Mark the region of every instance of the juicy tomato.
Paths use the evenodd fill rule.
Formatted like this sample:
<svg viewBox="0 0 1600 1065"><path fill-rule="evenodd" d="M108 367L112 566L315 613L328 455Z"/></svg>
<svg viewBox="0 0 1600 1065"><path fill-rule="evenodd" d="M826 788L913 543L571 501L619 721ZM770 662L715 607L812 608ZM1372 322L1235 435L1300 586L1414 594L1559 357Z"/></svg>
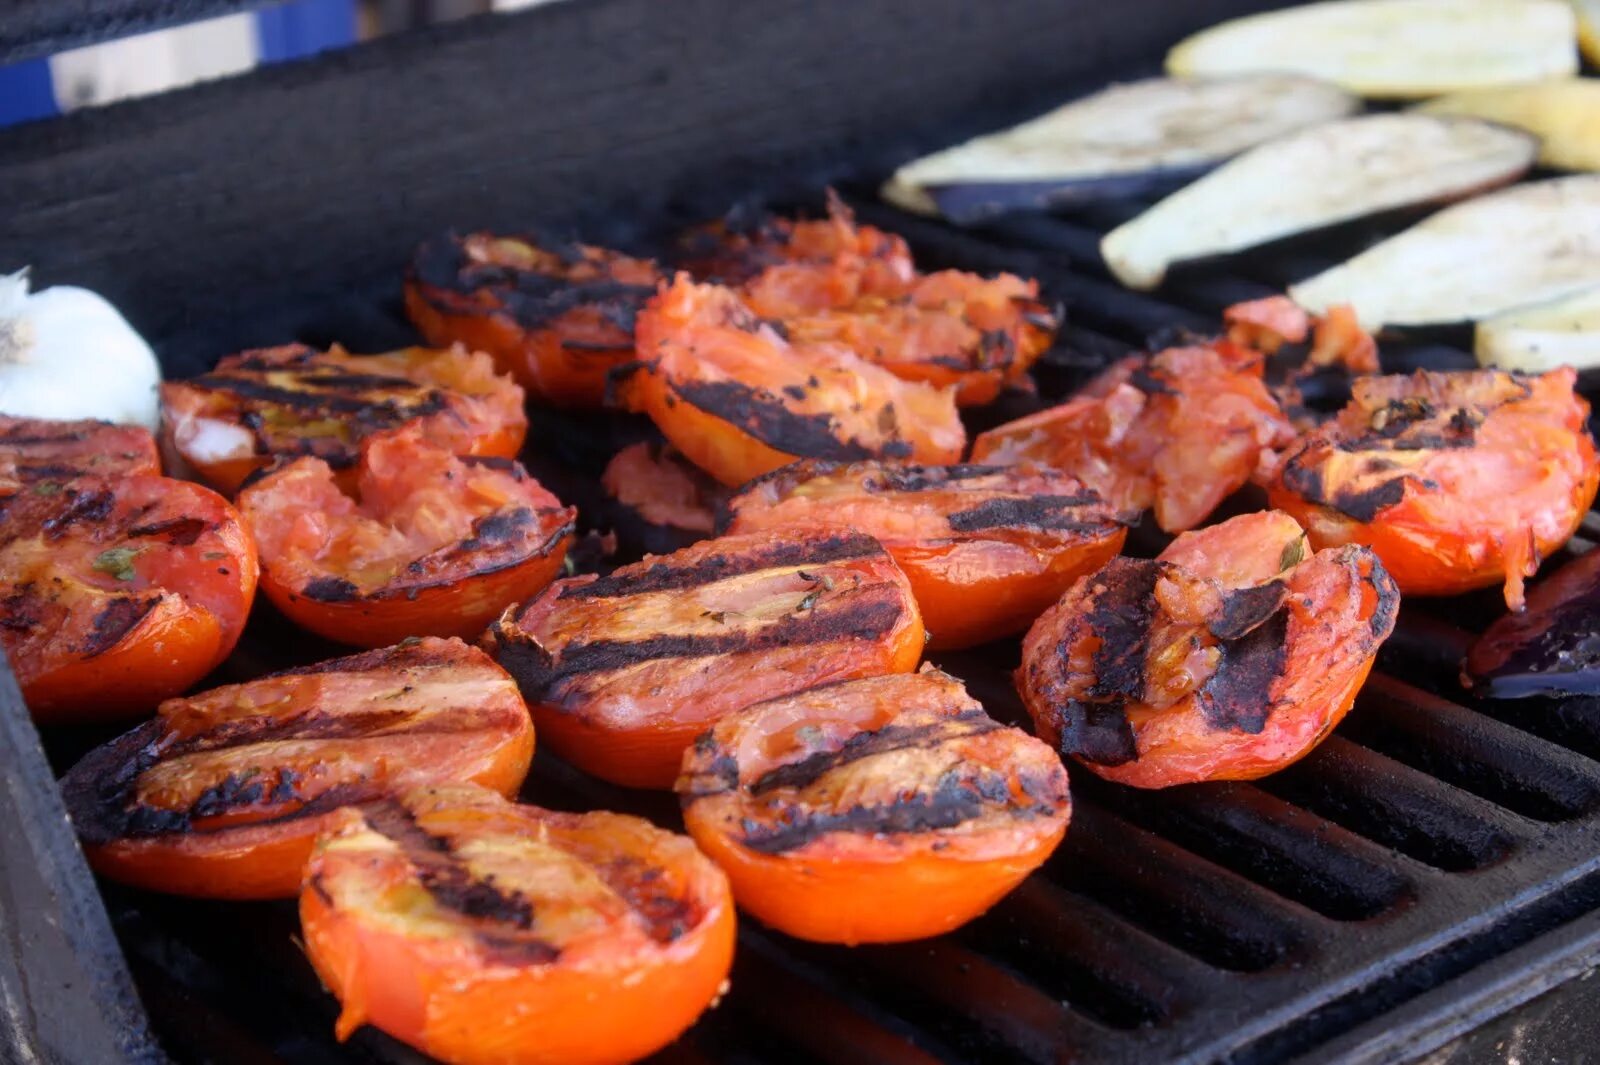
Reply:
<svg viewBox="0 0 1600 1065"><path fill-rule="evenodd" d="M1153 507L1158 524L1168 532L1184 531L1201 524L1224 499L1245 484L1272 450L1293 441L1293 429L1262 381L1262 356L1223 341L1202 347L1182 347L1122 360L1069 402L981 433L973 446L973 462L1004 464L1030 460L1074 474L1119 509L1138 511Z"/></svg>
<svg viewBox="0 0 1600 1065"><path fill-rule="evenodd" d="M698 466L731 487L805 456L845 461L885 456L937 464L958 461L966 440L951 391L902 380L835 344L791 344L769 325L758 320L731 289L695 284L682 274L640 313L637 332L640 356L647 364L624 385L623 396L630 409L647 413L673 445Z"/></svg>
<svg viewBox="0 0 1600 1065"><path fill-rule="evenodd" d="M899 466L878 462L843 465L807 461L780 469L748 485L729 505L731 532L828 525L852 528L880 540L908 578L927 629L930 650L966 647L1022 631L1082 574L1096 570L1119 552L1127 533L1120 515L1075 478L1025 463L1010 468L963 465L945 467Z"/></svg>
<svg viewBox="0 0 1600 1065"><path fill-rule="evenodd" d="M240 491L239 506L259 542L263 569L262 588L273 604L296 624L333 640L372 648L420 635L474 637L508 605L537 593L559 574L575 528L576 515L511 459L454 456L448 449L429 443L414 429L369 437L362 448L355 499L341 491L332 469L320 458L302 458L272 470Z"/></svg>
<svg viewBox="0 0 1600 1065"><path fill-rule="evenodd" d="M1026 635L1016 684L1040 736L1106 779L1147 789L1208 780L1255 779L1303 757L1335 727L1349 709L1395 621L1400 596L1379 559L1368 549L1352 545L1309 553L1301 526L1281 511L1249 514L1177 537L1156 560L1121 558L1075 584Z"/></svg>
<svg viewBox="0 0 1600 1065"><path fill-rule="evenodd" d="M243 629L256 589L258 567L255 543L235 509L216 493L195 484L137 473L116 478L82 477L64 483L44 479L0 499L0 640L33 716L44 722L99 720L142 713L201 679L231 652Z"/></svg>
<svg viewBox="0 0 1600 1065"><path fill-rule="evenodd" d="M532 396L558 406L600 408L605 398L609 371L634 359L633 325L636 313L654 292L661 275L654 263L607 249L580 244L543 247L532 240L475 233L464 237L452 236L420 246L406 273L405 300L409 317L429 343L440 347L458 343L491 354L502 371L512 375Z"/></svg>
<svg viewBox="0 0 1600 1065"><path fill-rule="evenodd" d="M294 897L316 834L340 806L378 799L397 790L433 783L472 782L513 795L526 775L534 748L533 724L512 680L482 652L458 641L427 638L162 703L156 718L88 754L61 781L67 804L91 865L104 876L141 887L190 896L242 899Z"/></svg>
<svg viewBox="0 0 1600 1065"><path fill-rule="evenodd" d="M1040 740L990 719L957 679L929 667L920 672L850 681L768 701L722 719L687 751L678 785L687 829L704 851L728 873L739 906L780 931L806 939L849 944L911 940L946 932L981 914L1045 860L1064 837L1070 813L1067 775L1058 757Z"/></svg>
<svg viewBox="0 0 1600 1065"><path fill-rule="evenodd" d="M612 1065L636 1060L671 1042L713 1003L725 985L734 948L735 917L726 877L687 840L637 818L603 812L561 813L507 802L482 788L423 788L369 806L341 810L311 857L299 903L306 951L323 982L343 1004L335 1032L343 1040L364 1022L453 1065Z"/></svg>
<svg viewBox="0 0 1600 1065"><path fill-rule="evenodd" d="M1354 374L1374 374L1380 371L1376 341L1361 328L1353 307L1343 304L1333 306L1324 317L1314 318L1286 296L1275 296L1233 305L1223 312L1230 342L1272 355L1286 343L1300 344L1312 336L1312 344L1297 375L1339 365Z"/></svg>
<svg viewBox="0 0 1600 1065"><path fill-rule="evenodd" d="M1306 528L1315 546L1363 543L1377 552L1405 594L1446 595L1503 583L1506 602L1515 610L1522 608L1524 579L1573 534L1595 497L1600 478L1600 458L1585 427L1590 405L1574 393L1575 371L1565 367L1537 377L1492 370L1359 378L1351 400L1334 420L1302 437L1281 462L1268 488L1272 504L1294 515Z"/></svg>
<svg viewBox="0 0 1600 1065"><path fill-rule="evenodd" d="M728 490L689 462L671 445L645 441L624 448L611 459L601 477L602 487L612 504L610 516L620 533L654 553L667 553L713 535L720 508L725 504Z"/></svg>
<svg viewBox="0 0 1600 1065"><path fill-rule="evenodd" d="M621 785L670 788L685 749L712 721L742 707L824 683L915 669L924 646L924 629L908 582L880 543L847 529L814 529L720 537L665 556L652 556L604 577L586 575L560 580L526 605L508 609L486 636L497 658L518 680L550 749L588 772Z"/></svg>
<svg viewBox="0 0 1600 1065"><path fill-rule="evenodd" d="M328 462L346 487L353 487L360 443L366 436L416 422L428 438L459 454L516 457L527 429L521 388L495 373L491 359L484 354L411 348L382 355L356 356L337 348L323 354L300 344L241 353L223 358L214 370L193 379L162 383L163 446L169 466L232 496L249 474L282 458L313 456Z"/></svg>
<svg viewBox="0 0 1600 1065"><path fill-rule="evenodd" d="M65 481L84 476L116 478L138 475L160 475L158 451L152 434L142 427L122 426L94 420L68 421L36 419L0 415L0 494L15 492L27 486L41 486L46 493L57 490Z"/></svg>

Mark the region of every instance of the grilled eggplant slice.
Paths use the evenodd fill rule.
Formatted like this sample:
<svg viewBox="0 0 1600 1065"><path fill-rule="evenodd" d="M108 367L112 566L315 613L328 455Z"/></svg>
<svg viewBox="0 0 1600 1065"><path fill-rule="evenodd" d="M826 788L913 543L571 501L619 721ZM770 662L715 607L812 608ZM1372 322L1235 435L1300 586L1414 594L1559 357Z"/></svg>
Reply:
<svg viewBox="0 0 1600 1065"><path fill-rule="evenodd" d="M1473 645L1463 666L1463 682L1494 698L1518 698L1541 695L1600 695L1600 551L1591 550L1537 583L1528 594L1525 611L1506 614L1490 626Z"/></svg>
<svg viewBox="0 0 1600 1065"><path fill-rule="evenodd" d="M1412 113L1359 116L1294 133L1249 151L1107 234L1100 247L1107 266L1122 283L1136 289L1155 289L1175 263L1228 254L1386 211L1457 198L1516 179L1533 164L1538 142L1526 133L1472 119L1437 117Z"/></svg>
<svg viewBox="0 0 1600 1065"><path fill-rule="evenodd" d="M1189 37L1168 52L1167 73L1185 78L1263 71L1289 71L1326 79L1363 96L1379 98L1417 98L1476 87L1514 83L1575 73L1577 67L1574 14L1565 0L1328 0L1228 21Z"/></svg>
<svg viewBox="0 0 1600 1065"><path fill-rule="evenodd" d="M1426 113L1475 117L1527 130L1540 139L1539 161L1548 167L1577 171L1600 171L1600 78L1562 78L1529 84L1468 91L1431 100L1419 108Z"/></svg>
<svg viewBox="0 0 1600 1065"><path fill-rule="evenodd" d="M1065 834L1070 811L1066 771L1048 746L1032 736L992 720L957 679L930 667L920 672L849 681L758 704L722 720L694 743L678 782L686 826L704 851L728 872L738 905L778 930L810 940L850 944L901 941L942 934L979 915L1046 860Z"/></svg>
<svg viewBox="0 0 1600 1065"><path fill-rule="evenodd" d="M1291 74L1264 73L1212 79L1153 78L1110 87L1007 130L985 135L901 166L882 192L887 201L917 213L940 214L960 224L1011 211L1038 210L1113 197L1129 197L1170 190L1245 149L1299 129L1347 116L1360 108L1358 99L1327 83Z"/></svg>
<svg viewBox="0 0 1600 1065"><path fill-rule="evenodd" d="M1475 351L1481 365L1538 373L1562 366L1570 366L1580 370L1600 367L1600 286L1578 292L1571 296L1508 311L1480 322L1476 330Z"/></svg>
<svg viewBox="0 0 1600 1065"><path fill-rule="evenodd" d="M1567 296L1594 286L1600 275L1600 175L1581 175L1525 184L1450 207L1344 263L1290 288L1290 296L1307 309L1320 313L1335 304L1351 304L1364 328L1453 324L1480 320L1526 305Z"/></svg>

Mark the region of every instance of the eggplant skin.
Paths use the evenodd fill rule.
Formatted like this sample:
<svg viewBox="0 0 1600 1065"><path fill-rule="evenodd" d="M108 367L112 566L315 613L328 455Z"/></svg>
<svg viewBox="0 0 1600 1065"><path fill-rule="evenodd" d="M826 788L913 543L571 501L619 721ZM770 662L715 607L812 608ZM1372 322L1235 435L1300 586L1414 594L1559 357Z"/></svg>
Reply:
<svg viewBox="0 0 1600 1065"><path fill-rule="evenodd" d="M1580 175L1522 184L1452 206L1337 266L1290 288L1289 295L1305 309L1318 314L1339 303L1353 306L1362 327L1370 331L1386 326L1434 326L1480 321L1513 309L1572 295L1594 286L1600 277L1600 175Z"/></svg>
<svg viewBox="0 0 1600 1065"><path fill-rule="evenodd" d="M1362 96L1385 99L1420 98L1467 89L1570 75L1577 71L1576 18L1567 0L1327 0L1224 22L1187 38L1168 52L1166 72L1179 77L1204 77L1266 70L1289 71L1326 79Z"/></svg>
<svg viewBox="0 0 1600 1065"><path fill-rule="evenodd" d="M1570 296L1508 311L1478 323L1475 338L1475 353L1480 364L1533 373L1541 373L1560 366L1570 366L1580 370L1600 368L1600 278L1596 285Z"/></svg>
<svg viewBox="0 0 1600 1065"><path fill-rule="evenodd" d="M1600 78L1562 78L1521 85L1466 91L1431 100L1418 109L1426 113L1470 116L1521 128L1541 139L1539 162L1552 168L1575 171L1600 171Z"/></svg>
<svg viewBox="0 0 1600 1065"><path fill-rule="evenodd" d="M1532 165L1537 152L1537 139L1523 132L1474 119L1400 113L1359 116L1300 131L1254 148L1169 197L1105 236L1100 248L1108 269L1127 287L1155 289L1173 264L1233 253L1338 224L1407 207L1452 200L1517 179Z"/></svg>

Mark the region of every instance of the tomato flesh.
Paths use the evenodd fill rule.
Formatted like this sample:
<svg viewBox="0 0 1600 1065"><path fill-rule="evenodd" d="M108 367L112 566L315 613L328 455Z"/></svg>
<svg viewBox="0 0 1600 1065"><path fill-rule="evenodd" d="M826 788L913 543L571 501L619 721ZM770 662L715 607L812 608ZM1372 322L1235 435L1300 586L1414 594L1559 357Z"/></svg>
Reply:
<svg viewBox="0 0 1600 1065"><path fill-rule="evenodd" d="M669 445L646 441L625 447L610 460L601 477L601 484L612 505L612 519L622 532L645 544L647 550L660 553L682 548L711 535L716 527L719 508L726 502L727 490L692 464Z"/></svg>
<svg viewBox="0 0 1600 1065"><path fill-rule="evenodd" d="M26 486L41 487L45 493L57 490L64 482L83 476L117 477L161 474L155 438L143 427L114 425L94 420L66 421L25 418L0 415L0 494L17 491Z"/></svg>

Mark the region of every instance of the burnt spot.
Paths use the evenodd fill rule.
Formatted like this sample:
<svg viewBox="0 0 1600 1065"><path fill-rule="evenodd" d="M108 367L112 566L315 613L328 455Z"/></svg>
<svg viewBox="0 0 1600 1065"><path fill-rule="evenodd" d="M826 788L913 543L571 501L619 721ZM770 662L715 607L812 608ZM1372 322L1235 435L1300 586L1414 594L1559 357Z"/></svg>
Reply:
<svg viewBox="0 0 1600 1065"><path fill-rule="evenodd" d="M1370 579L1376 598L1373 614L1369 620L1369 630L1378 641L1386 639L1394 630L1401 601L1401 594L1393 578L1377 557L1372 556Z"/></svg>
<svg viewBox="0 0 1600 1065"><path fill-rule="evenodd" d="M953 828L982 815L987 807L1010 800L1010 788L1002 774L980 768L965 767L945 773L930 790L899 797L887 804L859 805L837 812L814 811L800 806L790 818L771 824L743 823L742 845L762 854L781 854L803 847L825 834L842 832L878 835L892 835L933 832Z"/></svg>
<svg viewBox="0 0 1600 1065"><path fill-rule="evenodd" d="M204 818L217 816L244 807L253 806L260 802L267 792L265 775L258 767L239 772L231 773L221 781L204 790L190 806L189 814L191 818Z"/></svg>
<svg viewBox="0 0 1600 1065"><path fill-rule="evenodd" d="M517 507L509 510L503 510L475 519L472 526L472 535L459 545L462 551L472 551L505 544L522 539L531 526L537 521L533 509L526 507Z"/></svg>
<svg viewBox="0 0 1600 1065"><path fill-rule="evenodd" d="M1179 395L1179 390L1171 386L1168 382L1150 372L1146 364L1141 363L1138 369L1133 370L1129 378L1129 383L1134 387L1147 395Z"/></svg>
<svg viewBox="0 0 1600 1065"><path fill-rule="evenodd" d="M334 370L324 370L303 378L304 382L320 389L351 392L386 391L393 390L410 392L419 388L417 382L401 376L350 372Z"/></svg>
<svg viewBox="0 0 1600 1065"><path fill-rule="evenodd" d="M936 748L945 744L1001 730L1004 726L985 715L980 708L960 715L915 726L889 726L874 732L856 733L836 750L815 752L801 759L775 768L765 773L750 786L751 793L758 796L779 788L805 789L828 774L862 759L901 750Z"/></svg>
<svg viewBox="0 0 1600 1065"><path fill-rule="evenodd" d="M160 594L142 598L127 596L118 597L109 601L94 617L90 634L79 649L83 657L93 657L109 651L127 637L162 600Z"/></svg>
<svg viewBox="0 0 1600 1065"><path fill-rule="evenodd" d="M869 490L915 493L940 488L950 484L1007 473L1006 467L972 464L958 464L950 466L886 466L875 472L866 486Z"/></svg>
<svg viewBox="0 0 1600 1065"><path fill-rule="evenodd" d="M700 913L663 877L661 868L648 865L630 856L621 856L595 867L596 871L613 891L619 895L642 921L652 939L663 944L674 942L698 924Z"/></svg>
<svg viewBox="0 0 1600 1065"><path fill-rule="evenodd" d="M1228 590L1223 595L1221 608L1217 616L1207 619L1207 627L1213 636L1225 641L1236 640L1255 629L1278 611L1287 595L1287 588L1284 582L1275 580L1257 586Z"/></svg>
<svg viewBox="0 0 1600 1065"><path fill-rule="evenodd" d="M1239 639L1224 644L1218 668L1197 694L1196 703L1205 720L1214 728L1256 734L1263 730L1273 708L1272 688L1283 673L1287 657L1288 612L1280 611Z"/></svg>
<svg viewBox="0 0 1600 1065"><path fill-rule="evenodd" d="M1005 369L1015 361L1017 354L1016 342L1008 329L996 329L981 332L976 354L975 369Z"/></svg>
<svg viewBox="0 0 1600 1065"><path fill-rule="evenodd" d="M114 510L115 498L111 490L86 491L75 489L69 493L63 509L41 523L41 528L48 539L59 539L74 525L97 525L106 521Z"/></svg>
<svg viewBox="0 0 1600 1065"><path fill-rule="evenodd" d="M1064 700L1059 713L1059 750L1065 755L1074 755L1097 764L1119 765L1138 757L1135 736L1125 711L1127 701L1138 698L1144 687L1144 665L1155 608L1154 589L1163 567L1155 561L1116 558L1095 579L1103 588L1092 601L1084 625L1101 641L1093 656L1094 681L1082 696ZM1068 649L1057 652L1064 666Z"/></svg>
<svg viewBox="0 0 1600 1065"><path fill-rule="evenodd" d="M348 602L360 598L360 590L355 584L344 578L324 576L315 578L302 587L300 594L304 597L318 602L333 603Z"/></svg>
<svg viewBox="0 0 1600 1065"><path fill-rule="evenodd" d="M259 379L219 372L191 379L187 385L207 391L224 393L239 401L285 408L307 417L363 414L384 406L400 409L394 399L376 400L372 397L320 391L321 375L309 373L300 376L301 389L271 384ZM424 407L429 393L409 381L410 389L417 393L414 408Z"/></svg>
<svg viewBox="0 0 1600 1065"><path fill-rule="evenodd" d="M512 475L516 480L521 481L527 478L526 470L514 459L499 456L479 455L464 455L458 456L458 460L469 467L480 468L485 468Z"/></svg>
<svg viewBox="0 0 1600 1065"><path fill-rule="evenodd" d="M671 381L671 387L679 398L697 408L734 426L775 450L793 455L851 461L871 458L880 453L889 454L889 448L874 450L854 439L839 439L833 418L825 413L808 414L792 410L785 401L766 390L730 380L708 381Z"/></svg>
<svg viewBox="0 0 1600 1065"><path fill-rule="evenodd" d="M185 517L135 527L128 530L127 537L132 538L158 538L173 546L191 546L212 526L199 518Z"/></svg>
<svg viewBox="0 0 1600 1065"><path fill-rule="evenodd" d="M566 587L560 593L560 599L612 598L664 591L679 591L770 569L884 557L885 551L876 539L863 534L842 534L824 538L781 541L735 555L710 555L687 565L675 566L666 561L655 562L644 568L628 567L609 576Z"/></svg>
<svg viewBox="0 0 1600 1065"><path fill-rule="evenodd" d="M1330 487L1321 466L1306 463L1309 453L1303 452L1290 459L1283 469L1282 480L1285 486L1309 502L1331 508L1359 522L1369 523L1376 519L1379 512L1402 501L1408 476L1402 473L1362 488L1347 485Z"/></svg>
<svg viewBox="0 0 1600 1065"><path fill-rule="evenodd" d="M9 595L0 600L0 628L17 633L29 633L43 623L42 603L34 593L34 586L32 581L19 586Z"/></svg>
<svg viewBox="0 0 1600 1065"><path fill-rule="evenodd" d="M1076 508L1098 505L1102 500L1091 491L1072 495L1045 495L1025 497L998 497L989 499L975 506L949 515L948 524L954 531L968 533L994 529L1027 528L1083 533L1107 533L1117 524L1109 519L1083 521L1075 515Z"/></svg>
<svg viewBox="0 0 1600 1065"><path fill-rule="evenodd" d="M163 756L171 758L203 751L240 747L282 740L330 740L362 738L406 723L413 716L410 711L402 709L375 709L336 714L313 711L294 717L279 717L268 714L251 714L222 721L208 731L165 746Z"/></svg>

